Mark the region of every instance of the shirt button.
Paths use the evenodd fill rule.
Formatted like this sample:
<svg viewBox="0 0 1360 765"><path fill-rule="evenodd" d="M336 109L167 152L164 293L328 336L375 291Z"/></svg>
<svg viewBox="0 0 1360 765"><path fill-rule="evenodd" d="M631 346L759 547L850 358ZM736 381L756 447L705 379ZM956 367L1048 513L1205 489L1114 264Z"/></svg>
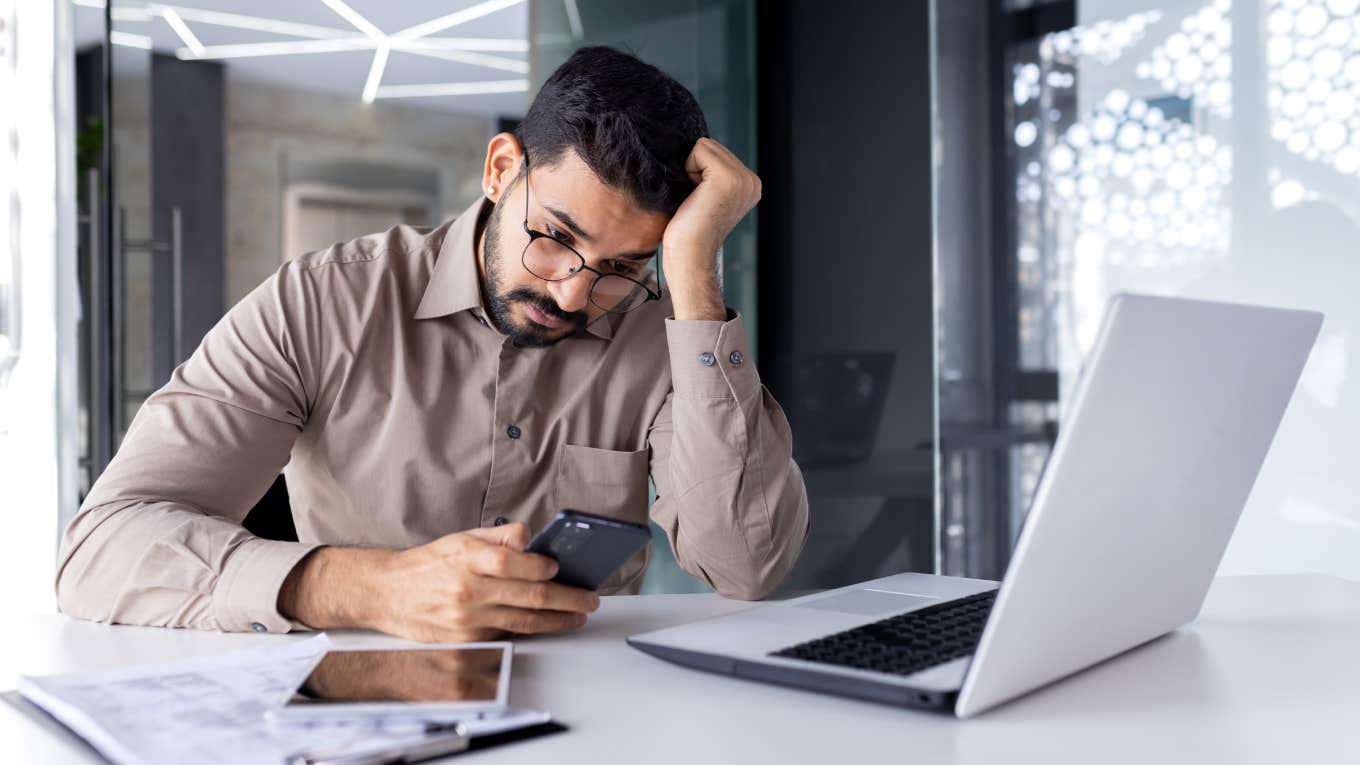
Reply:
<svg viewBox="0 0 1360 765"><path fill-rule="evenodd" d="M741 365L744 360L743 354L739 351L734 351L729 355L729 360L732 365Z"/></svg>
<svg viewBox="0 0 1360 765"><path fill-rule="evenodd" d="M510 425L506 432L509 438L514 439L520 439L522 432L518 426Z"/></svg>
<svg viewBox="0 0 1360 765"><path fill-rule="evenodd" d="M260 622L255 622L251 624L252 630L258 633L268 632L268 628Z"/></svg>
<svg viewBox="0 0 1360 765"><path fill-rule="evenodd" d="M499 516L494 519L493 524L495 526L502 526L508 523L508 519L502 516Z"/></svg>
<svg viewBox="0 0 1360 765"><path fill-rule="evenodd" d="M710 367L715 363L715 355L709 352L703 352L700 357L700 362L703 366Z"/></svg>

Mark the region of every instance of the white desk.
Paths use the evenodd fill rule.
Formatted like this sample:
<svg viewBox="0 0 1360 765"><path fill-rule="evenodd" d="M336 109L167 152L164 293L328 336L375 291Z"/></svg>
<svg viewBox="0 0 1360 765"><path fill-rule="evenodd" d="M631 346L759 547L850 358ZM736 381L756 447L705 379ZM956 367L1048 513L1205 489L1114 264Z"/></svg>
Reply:
<svg viewBox="0 0 1360 765"><path fill-rule="evenodd" d="M512 703L550 709L571 731L468 756L461 761L563 765L573 763L849 763L866 762L923 763L1283 763L1360 761L1360 584L1322 576L1236 577L1217 580L1200 619L1185 629L1072 678L969 721L714 676L669 665L625 646L625 635L749 607L708 594L609 598L584 631L568 637L526 639L517 643ZM109 627L53 616L10 619L0 655L0 688L12 689L17 673L41 674L127 665L298 639L294 636L229 635L130 627ZM19 763L85 763L94 760L83 747L0 702L0 760Z"/></svg>

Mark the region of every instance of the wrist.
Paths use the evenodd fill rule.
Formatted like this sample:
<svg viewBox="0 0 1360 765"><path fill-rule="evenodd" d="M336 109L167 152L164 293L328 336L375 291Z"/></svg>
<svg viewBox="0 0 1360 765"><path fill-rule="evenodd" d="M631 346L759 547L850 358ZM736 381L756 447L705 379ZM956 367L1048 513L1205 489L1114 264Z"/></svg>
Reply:
<svg viewBox="0 0 1360 765"><path fill-rule="evenodd" d="M726 309L716 268L716 262L712 259L689 258L685 259L669 258L665 264L666 283L670 294L675 320L701 320L726 321Z"/></svg>
<svg viewBox="0 0 1360 765"><path fill-rule="evenodd" d="M320 547L302 559L288 576L280 590L278 607L281 613L314 629L370 628L382 621L379 611L384 600L381 594L381 566L393 552L387 550L354 548Z"/></svg>
<svg viewBox="0 0 1360 765"><path fill-rule="evenodd" d="M718 281L717 248L698 248L675 245L671 246L663 245L662 253L664 268L668 283Z"/></svg>

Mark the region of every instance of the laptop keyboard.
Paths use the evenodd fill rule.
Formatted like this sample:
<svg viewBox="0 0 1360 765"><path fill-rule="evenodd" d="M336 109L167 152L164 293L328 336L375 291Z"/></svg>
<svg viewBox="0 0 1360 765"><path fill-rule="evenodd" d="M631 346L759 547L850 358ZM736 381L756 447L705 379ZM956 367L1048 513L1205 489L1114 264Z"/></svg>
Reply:
<svg viewBox="0 0 1360 765"><path fill-rule="evenodd" d="M773 652L769 655L901 675L909 675L974 653L996 596L994 590L987 592L926 607Z"/></svg>

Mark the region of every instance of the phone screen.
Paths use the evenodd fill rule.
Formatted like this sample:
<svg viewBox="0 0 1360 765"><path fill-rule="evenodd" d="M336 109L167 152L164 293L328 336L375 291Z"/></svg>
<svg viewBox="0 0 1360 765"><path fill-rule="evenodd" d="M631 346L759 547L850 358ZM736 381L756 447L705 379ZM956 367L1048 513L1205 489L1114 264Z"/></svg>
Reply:
<svg viewBox="0 0 1360 765"><path fill-rule="evenodd" d="M500 648L471 647L467 648L441 648L434 649L368 650L328 651L287 704L291 707L381 702L466 703L496 702L503 661L507 652Z"/></svg>

